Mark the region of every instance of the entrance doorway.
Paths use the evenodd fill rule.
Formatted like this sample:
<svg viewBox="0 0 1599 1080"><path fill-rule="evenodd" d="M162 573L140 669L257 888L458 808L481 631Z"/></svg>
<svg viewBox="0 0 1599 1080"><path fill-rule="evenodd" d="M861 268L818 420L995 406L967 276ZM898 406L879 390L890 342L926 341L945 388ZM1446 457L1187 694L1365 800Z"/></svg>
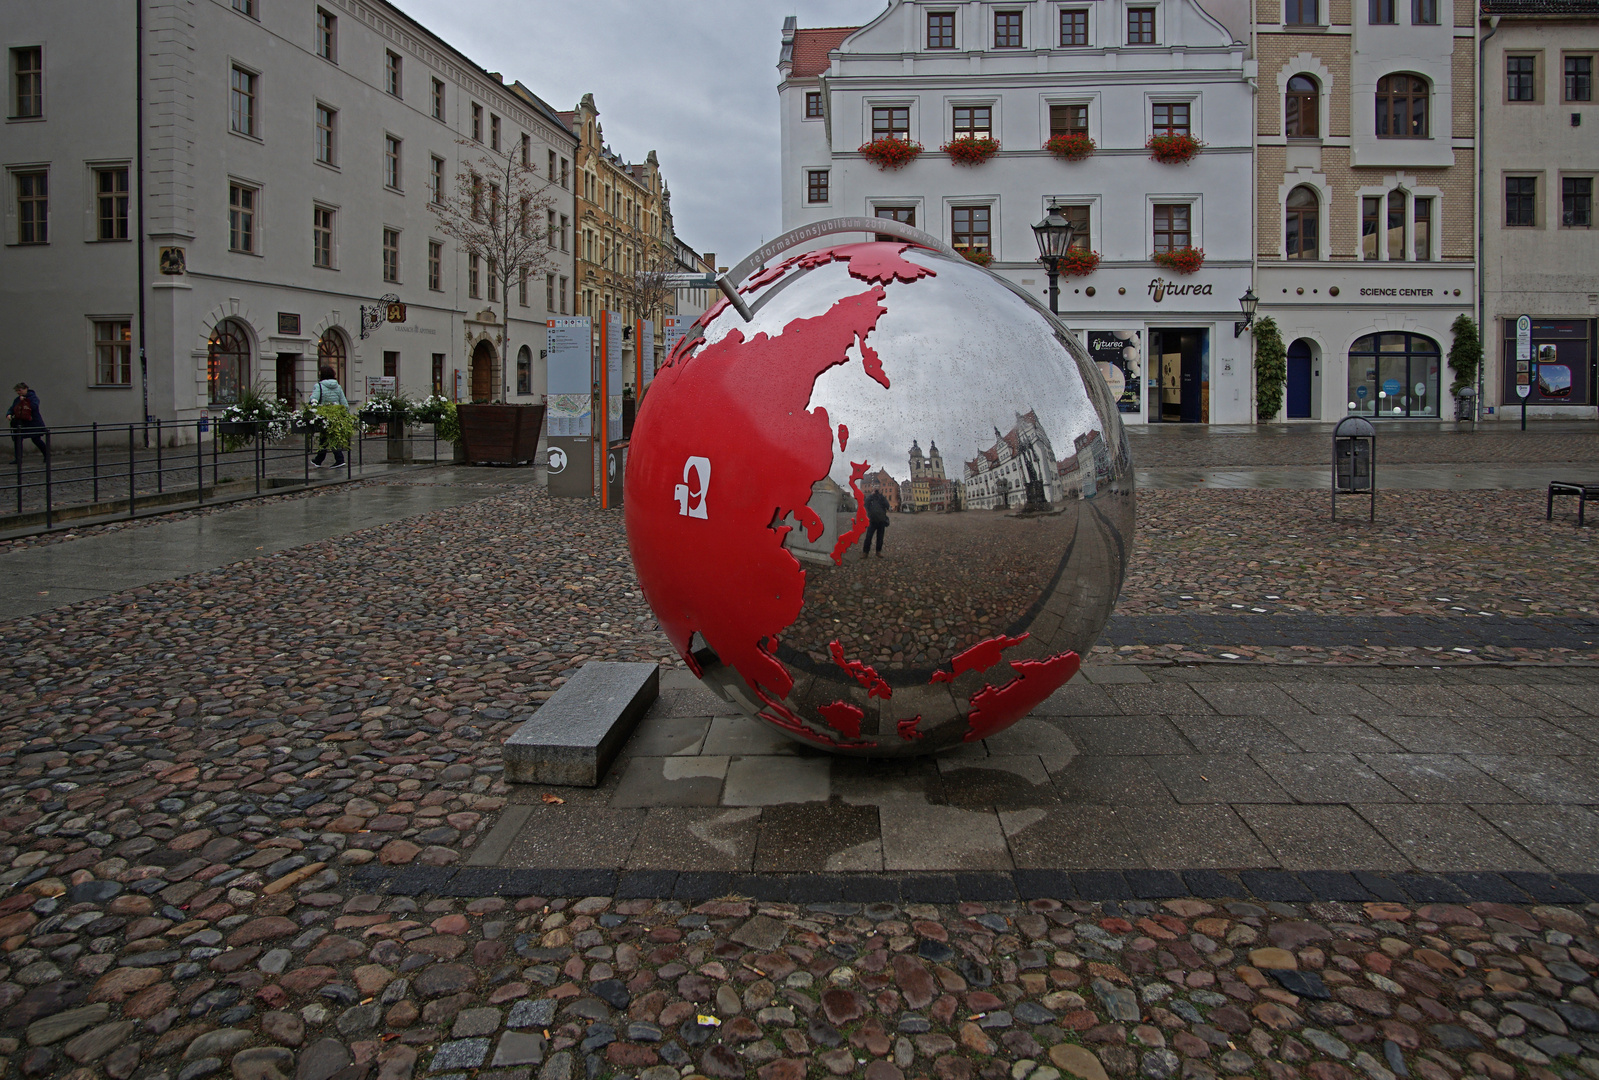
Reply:
<svg viewBox="0 0 1599 1080"><path fill-rule="evenodd" d="M475 404L492 401L493 391L493 374L495 358L495 352L489 341L480 341L473 351L471 363L471 399Z"/></svg>
<svg viewBox="0 0 1599 1080"><path fill-rule="evenodd" d="M1286 414L1289 419L1309 419L1312 415L1312 354L1310 344L1306 339L1297 339L1288 347L1286 362Z"/></svg>
<svg viewBox="0 0 1599 1080"><path fill-rule="evenodd" d="M276 363L276 392L278 399L294 407L298 407L300 401L296 376L298 363L301 357L299 353L278 353Z"/></svg>
<svg viewBox="0 0 1599 1080"><path fill-rule="evenodd" d="M1209 423L1208 330L1203 328L1185 329L1151 329L1151 358L1156 366L1156 378L1152 380L1149 418L1151 422Z"/></svg>

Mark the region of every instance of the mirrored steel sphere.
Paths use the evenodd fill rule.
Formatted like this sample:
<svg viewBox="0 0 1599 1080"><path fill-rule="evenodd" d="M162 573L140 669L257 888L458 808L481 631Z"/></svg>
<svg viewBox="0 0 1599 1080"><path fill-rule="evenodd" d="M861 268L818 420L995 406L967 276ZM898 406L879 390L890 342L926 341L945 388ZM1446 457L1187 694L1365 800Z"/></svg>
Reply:
<svg viewBox="0 0 1599 1080"><path fill-rule="evenodd" d="M1132 465L1115 401L1085 350L1036 300L966 260L901 242L874 242L812 251L764 269L741 284L753 321L723 303L705 314L703 338L685 340L657 375L640 403L631 443L624 502L630 546L644 594L683 660L720 696L803 742L845 755L920 755L993 734L1026 714L1073 675L1112 611L1130 556L1135 512Z"/></svg>

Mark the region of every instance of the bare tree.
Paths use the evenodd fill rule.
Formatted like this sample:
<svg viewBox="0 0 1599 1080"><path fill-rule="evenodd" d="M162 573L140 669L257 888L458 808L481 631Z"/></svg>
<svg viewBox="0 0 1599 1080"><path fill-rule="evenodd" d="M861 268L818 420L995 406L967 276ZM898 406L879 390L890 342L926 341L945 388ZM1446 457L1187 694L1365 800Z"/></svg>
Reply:
<svg viewBox="0 0 1599 1080"><path fill-rule="evenodd" d="M529 279L540 279L558 267L557 254L561 239L554 214L559 204L552 190L552 179L540 175L531 160L528 140L504 154L468 140L457 140L462 146L479 151L466 161L458 174L455 194L438 192L431 208L443 233L455 240L463 253L483 260L491 310L497 295L502 310L496 346L500 365L500 401L507 400L506 357L509 350L509 313L512 288Z"/></svg>
<svg viewBox="0 0 1599 1080"><path fill-rule="evenodd" d="M673 256L669 247L661 238L628 223L619 221L614 227L615 243L612 252L613 259L617 261L612 282L613 293L628 304L638 318L652 319L658 327L670 301L675 300L675 290L667 287L664 276L675 269ZM631 252L631 264L621 262L624 252ZM632 272L626 272L629 264Z"/></svg>

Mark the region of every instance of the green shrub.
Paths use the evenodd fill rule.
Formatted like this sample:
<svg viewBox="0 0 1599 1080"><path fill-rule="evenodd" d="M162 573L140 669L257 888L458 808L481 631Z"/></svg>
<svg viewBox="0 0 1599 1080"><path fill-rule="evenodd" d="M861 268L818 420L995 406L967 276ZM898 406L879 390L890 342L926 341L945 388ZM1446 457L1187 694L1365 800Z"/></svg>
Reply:
<svg viewBox="0 0 1599 1080"><path fill-rule="evenodd" d="M1277 326L1269 316L1255 320L1253 328L1256 363L1256 405L1258 422L1267 422L1276 416L1282 404L1286 377L1286 350Z"/></svg>
<svg viewBox="0 0 1599 1080"><path fill-rule="evenodd" d="M315 413L321 418L320 433L322 445L329 449L343 450L349 448L356 432L356 419L344 405L335 404L314 406Z"/></svg>
<svg viewBox="0 0 1599 1080"><path fill-rule="evenodd" d="M1454 339L1448 354L1448 363L1455 376L1451 389L1451 393L1457 393L1466 386L1474 385L1482 359L1483 351L1477 325L1473 319L1466 315L1458 315L1451 327Z"/></svg>

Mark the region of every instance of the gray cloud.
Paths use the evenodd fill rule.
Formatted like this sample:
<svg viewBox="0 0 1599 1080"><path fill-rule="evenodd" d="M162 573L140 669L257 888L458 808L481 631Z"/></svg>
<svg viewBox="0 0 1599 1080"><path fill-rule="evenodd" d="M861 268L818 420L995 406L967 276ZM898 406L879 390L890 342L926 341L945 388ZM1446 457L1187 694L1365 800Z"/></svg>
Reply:
<svg viewBox="0 0 1599 1080"><path fill-rule="evenodd" d="M576 3L515 3L510 0L397 0L400 8L486 69L518 79L557 109L572 109L585 91L594 93L608 144L626 159L637 162L656 149L671 192L678 236L697 249L714 251L722 264L731 265L781 229L776 62L784 17L796 14L801 26L862 25L885 10L884 0L681 0L664 4L625 0L580 0Z"/></svg>

